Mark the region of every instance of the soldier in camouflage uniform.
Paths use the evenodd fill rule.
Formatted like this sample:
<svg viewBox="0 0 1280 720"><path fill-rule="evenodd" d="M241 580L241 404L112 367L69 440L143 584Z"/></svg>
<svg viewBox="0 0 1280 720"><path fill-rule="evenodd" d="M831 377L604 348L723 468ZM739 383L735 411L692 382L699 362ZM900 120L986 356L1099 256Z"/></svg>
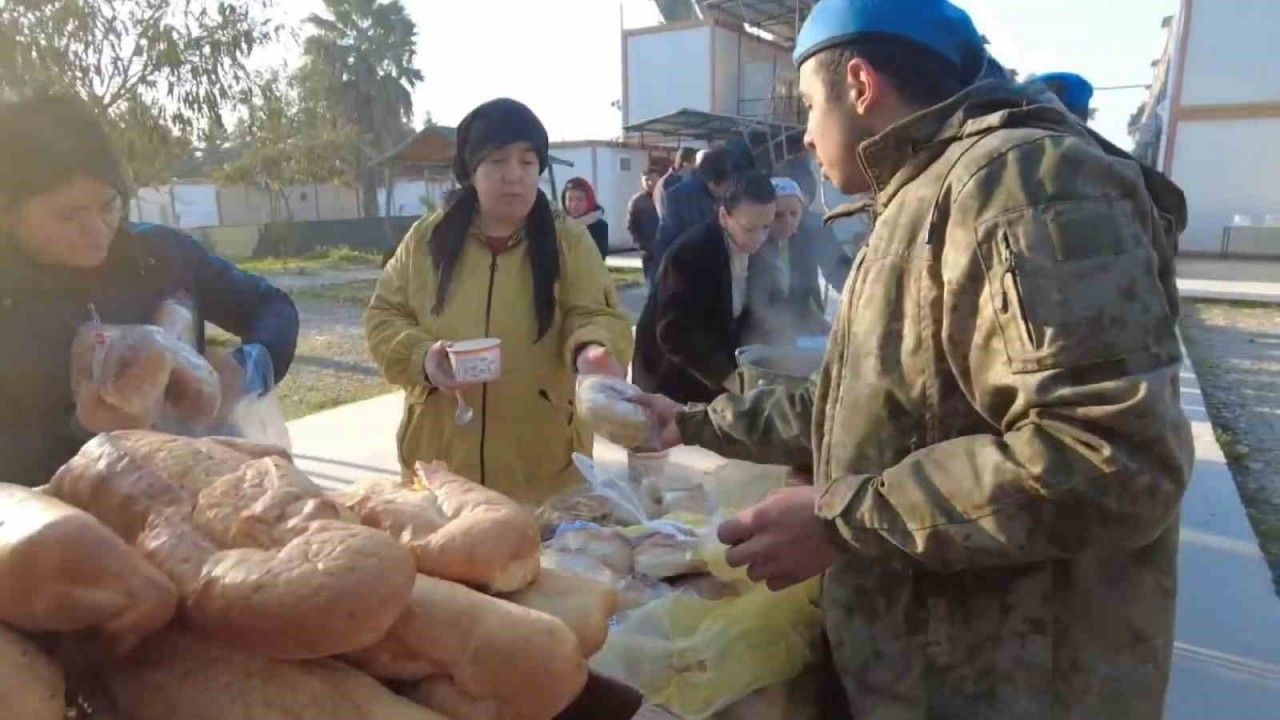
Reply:
<svg viewBox="0 0 1280 720"><path fill-rule="evenodd" d="M1057 104L1004 81L965 83L976 76L982 45L967 16L944 0L822 0L797 39L801 91L811 109L807 139L833 183L846 193L873 191L874 228L846 286L824 366L807 392L768 390L685 408L652 395L644 400L663 423L663 444L694 443L732 457L811 469L814 485L784 489L719 529L734 562L775 590L825 572L823 606L835 662L858 720L1160 718L1172 650L1178 510L1193 460L1192 439L1179 402L1180 347L1175 332L1177 305L1170 248L1186 212L1178 188L1096 137Z"/></svg>

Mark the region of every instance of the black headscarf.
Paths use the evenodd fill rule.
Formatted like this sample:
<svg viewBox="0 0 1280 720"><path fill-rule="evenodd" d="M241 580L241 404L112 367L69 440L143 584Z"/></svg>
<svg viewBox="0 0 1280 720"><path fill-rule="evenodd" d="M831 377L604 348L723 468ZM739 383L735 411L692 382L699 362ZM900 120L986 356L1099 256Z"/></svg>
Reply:
<svg viewBox="0 0 1280 720"><path fill-rule="evenodd" d="M429 246L439 278L433 313L439 314L445 305L454 270L479 209L478 195L473 183L474 171L488 154L503 147L520 142L529 142L539 159L540 171L545 171L549 163L549 141L545 127L528 107L517 101L503 98L490 101L472 110L457 127L453 172L462 189L447 207L442 218L432 231ZM560 264L553 209L545 194L539 189L532 209L525 222L524 237L533 272L533 304L540 340L550 328L555 312L554 287L559 278Z"/></svg>

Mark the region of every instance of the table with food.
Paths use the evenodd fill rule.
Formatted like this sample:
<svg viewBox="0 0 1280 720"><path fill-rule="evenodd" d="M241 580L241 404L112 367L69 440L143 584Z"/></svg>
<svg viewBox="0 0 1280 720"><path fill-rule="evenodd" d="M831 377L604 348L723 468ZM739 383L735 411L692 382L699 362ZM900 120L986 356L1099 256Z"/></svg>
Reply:
<svg viewBox="0 0 1280 720"><path fill-rule="evenodd" d="M646 454L654 431L626 382L595 375L579 380L578 409L601 436L594 458L574 456L585 482L536 508L523 506L436 463L418 463L412 476L326 490L296 467L285 445L210 433L225 429L238 393L220 374L217 356L201 357L159 318L155 326L86 326L71 353L78 422L97 434L41 488L0 483L0 718L19 720L287 720L545 720L577 718L669 717L757 720L812 717L809 669L817 653L820 620L813 583L775 594L728 567L714 531L719 519L746 507L785 482L786 470L729 462L693 448Z"/></svg>

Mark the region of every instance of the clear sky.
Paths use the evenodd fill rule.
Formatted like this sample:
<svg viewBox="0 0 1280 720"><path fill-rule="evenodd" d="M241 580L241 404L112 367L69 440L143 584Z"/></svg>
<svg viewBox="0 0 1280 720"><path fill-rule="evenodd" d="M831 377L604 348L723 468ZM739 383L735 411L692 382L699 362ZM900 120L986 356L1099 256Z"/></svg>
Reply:
<svg viewBox="0 0 1280 720"><path fill-rule="evenodd" d="M418 64L425 77L414 96L420 121L428 111L439 124L455 125L471 107L497 96L512 96L529 104L545 122L553 139L606 139L620 136L621 113L611 105L621 97L620 27L641 27L658 23L660 16L650 0L403 0L419 30ZM1157 58L1165 41L1160 19L1177 11L1178 0L954 0L972 14L978 27L992 41L992 52L1006 65L1026 74L1063 70L1077 71L1099 86L1141 84L1151 82L1151 62ZM1132 145L1126 133L1127 118L1145 97L1144 89L1096 93L1094 106L1100 110L1094 127L1124 148ZM320 0L283 0L290 23L323 6Z"/></svg>

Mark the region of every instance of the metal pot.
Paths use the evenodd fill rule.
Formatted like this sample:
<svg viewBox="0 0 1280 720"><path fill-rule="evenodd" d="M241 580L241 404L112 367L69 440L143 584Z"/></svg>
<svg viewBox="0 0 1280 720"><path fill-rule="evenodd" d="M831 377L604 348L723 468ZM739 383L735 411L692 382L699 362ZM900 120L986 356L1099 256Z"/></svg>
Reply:
<svg viewBox="0 0 1280 720"><path fill-rule="evenodd" d="M794 390L803 389L807 384L811 376L821 368L825 353L825 347L821 345L792 346L770 345L749 345L738 349L736 355L739 367L742 387L744 394L761 387L778 385Z"/></svg>

